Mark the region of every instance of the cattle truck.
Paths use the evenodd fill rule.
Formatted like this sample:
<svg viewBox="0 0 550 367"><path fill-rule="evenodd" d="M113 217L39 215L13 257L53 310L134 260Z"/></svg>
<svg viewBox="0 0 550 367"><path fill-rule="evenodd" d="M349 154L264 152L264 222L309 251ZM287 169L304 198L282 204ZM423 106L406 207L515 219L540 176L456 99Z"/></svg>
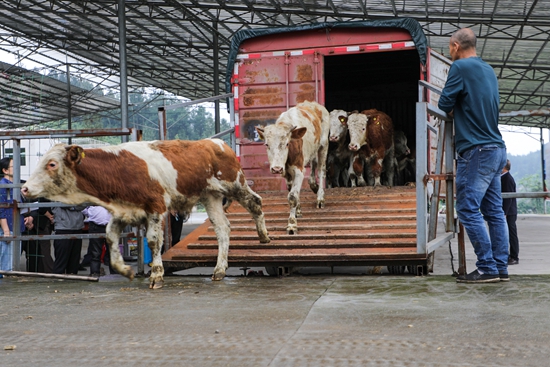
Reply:
<svg viewBox="0 0 550 367"><path fill-rule="evenodd" d="M430 253L454 236L453 220L449 220L444 235L435 236L439 195L452 195L452 169L447 174L445 167L452 167L450 135L445 146L444 126L451 127L437 109L438 87L442 89L451 62L430 49L420 24L411 18L394 20L312 24L295 27L243 30L234 35L229 56L225 89L233 95L233 105L236 151L251 188L262 196L267 226L272 240L270 244L260 244L254 234L253 225L242 208L233 206L228 212L232 230L229 258L229 266L265 266L269 273L285 274L298 267L313 266L366 266L377 272L387 268L390 273L426 273L430 266ZM282 112L305 100L315 101L325 106L329 112L334 109L349 111L375 108L386 113L393 119L394 129L404 131L416 163L416 175L408 186L327 189L325 209L315 209L315 200L304 179L301 199L303 215L299 220L300 232L296 235L286 235L285 229L288 210L286 182L281 176L270 174L266 150L254 126L273 124ZM163 256L165 267L174 270L215 264L217 247L211 226L208 221ZM446 208L452 211L452 199Z"/></svg>

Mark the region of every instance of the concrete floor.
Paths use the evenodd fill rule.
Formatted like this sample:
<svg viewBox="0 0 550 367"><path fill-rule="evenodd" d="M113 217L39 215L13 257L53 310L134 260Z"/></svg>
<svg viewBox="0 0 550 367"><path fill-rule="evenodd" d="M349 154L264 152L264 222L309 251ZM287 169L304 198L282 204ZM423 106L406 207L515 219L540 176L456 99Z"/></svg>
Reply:
<svg viewBox="0 0 550 367"><path fill-rule="evenodd" d="M195 273L166 277L166 287L157 291L149 291L147 278L138 278L131 282L118 275L104 276L97 282L73 281L18 277L0 279L0 348L9 350L0 350L0 366L111 366L115 365L234 366L546 366L550 357L550 309L547 305L550 297L550 235L549 216L520 216L518 224L521 245L520 264L510 267L511 282L480 285L457 284L452 276L451 256L447 245L437 249L434 272L428 276L359 275L364 272L360 267L335 269L335 274L318 270L285 277L244 277L241 269L230 269L229 276L219 282L211 282L209 269L195 269ZM467 243L468 272L475 269L471 245ZM456 243L451 242L456 267Z"/></svg>

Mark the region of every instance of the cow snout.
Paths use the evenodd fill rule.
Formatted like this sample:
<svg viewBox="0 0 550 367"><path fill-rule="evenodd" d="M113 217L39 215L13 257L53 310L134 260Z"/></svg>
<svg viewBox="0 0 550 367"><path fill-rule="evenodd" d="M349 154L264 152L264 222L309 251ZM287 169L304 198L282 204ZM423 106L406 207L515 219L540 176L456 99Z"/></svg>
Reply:
<svg viewBox="0 0 550 367"><path fill-rule="evenodd" d="M348 146L349 150L354 151L355 151L359 150L359 146L356 144L349 144Z"/></svg>
<svg viewBox="0 0 550 367"><path fill-rule="evenodd" d="M276 174L282 174L283 172L283 167L275 166L273 167L271 167L271 173Z"/></svg>
<svg viewBox="0 0 550 367"><path fill-rule="evenodd" d="M29 192L28 188L24 186L21 189L21 193L23 196L27 196Z"/></svg>
<svg viewBox="0 0 550 367"><path fill-rule="evenodd" d="M336 136L330 136L329 139L331 142L336 142L340 139L337 139L340 137Z"/></svg>

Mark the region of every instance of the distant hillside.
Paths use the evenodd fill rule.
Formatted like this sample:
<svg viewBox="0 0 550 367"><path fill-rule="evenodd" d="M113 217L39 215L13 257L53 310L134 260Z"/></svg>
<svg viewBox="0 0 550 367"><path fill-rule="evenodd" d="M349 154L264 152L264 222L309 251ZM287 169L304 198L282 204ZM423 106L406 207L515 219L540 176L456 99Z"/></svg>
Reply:
<svg viewBox="0 0 550 367"><path fill-rule="evenodd" d="M516 156L512 155L508 155L508 159L510 160L512 165L511 172L516 182L521 181L524 177L536 174L541 178L541 155L540 150L524 155L520 155ZM545 154L546 178L547 186L549 177L548 177L550 165L550 148L549 144L545 144Z"/></svg>

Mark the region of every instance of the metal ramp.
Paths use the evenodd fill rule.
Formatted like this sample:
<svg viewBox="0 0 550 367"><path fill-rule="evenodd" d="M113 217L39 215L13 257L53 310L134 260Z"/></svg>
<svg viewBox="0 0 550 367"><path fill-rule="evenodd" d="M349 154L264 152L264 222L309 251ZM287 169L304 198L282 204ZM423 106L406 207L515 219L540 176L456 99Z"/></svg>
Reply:
<svg viewBox="0 0 550 367"><path fill-rule="evenodd" d="M265 267L269 269L287 269L310 266L376 266L387 265L391 273L402 273L407 265L410 271L426 265L427 255L417 253L416 232L416 188L403 187L326 188L326 205L324 209L315 209L316 196L310 191L302 190L301 195L302 218L298 218L298 235L286 235L288 212L287 193L283 191L258 192L262 197L267 229L272 241L268 244L260 244L251 216L237 203L233 203L228 211L227 216L231 224L231 234L228 260L230 267ZM163 255L164 268L170 272L201 266L215 266L217 257L217 240L210 221L206 221Z"/></svg>

